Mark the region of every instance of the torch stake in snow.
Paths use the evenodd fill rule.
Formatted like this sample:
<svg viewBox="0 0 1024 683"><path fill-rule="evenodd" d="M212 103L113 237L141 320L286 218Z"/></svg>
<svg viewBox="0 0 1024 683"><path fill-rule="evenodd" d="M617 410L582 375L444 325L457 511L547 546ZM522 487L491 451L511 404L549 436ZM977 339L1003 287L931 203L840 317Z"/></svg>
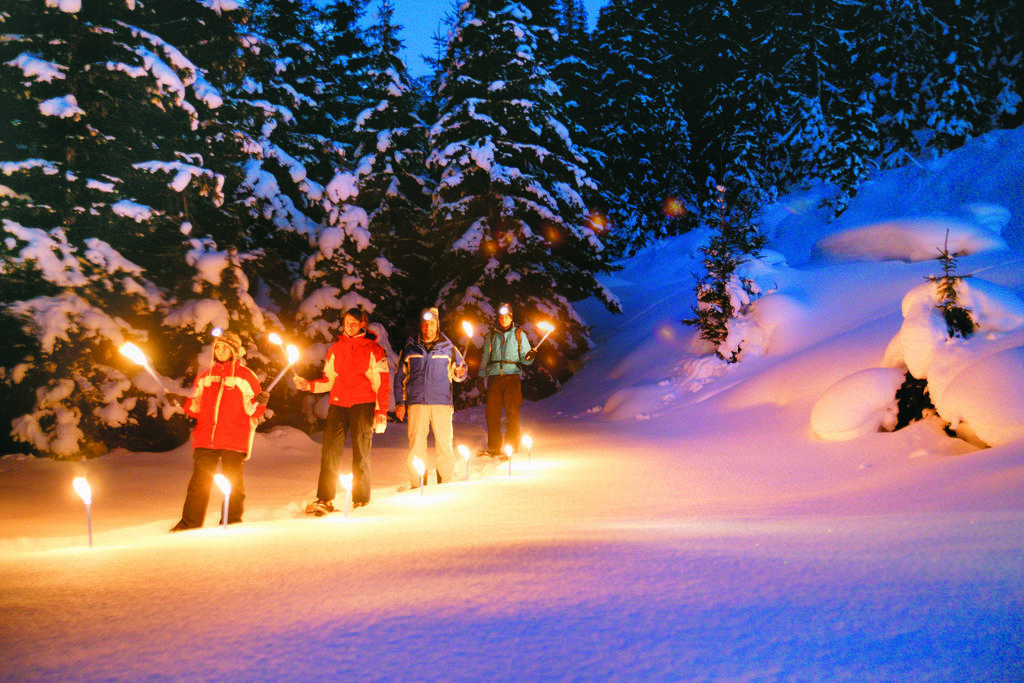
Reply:
<svg viewBox="0 0 1024 683"><path fill-rule="evenodd" d="M90 485L85 477L75 477L73 480L73 488L82 500L85 505L87 519L88 539L89 547L93 546L91 522L91 506L92 498Z"/></svg>
<svg viewBox="0 0 1024 683"><path fill-rule="evenodd" d="M508 476L511 477L512 475L512 463L513 449L511 445L505 445L503 450L507 457L508 463Z"/></svg>
<svg viewBox="0 0 1024 683"><path fill-rule="evenodd" d="M465 462L465 481L469 481L469 467L470 453L468 448L464 445L460 444L457 448L458 452Z"/></svg>
<svg viewBox="0 0 1024 683"><path fill-rule="evenodd" d="M353 473L348 473L339 475L339 480L343 489L346 491L346 500L345 517L348 518L351 507L352 497Z"/></svg>
<svg viewBox="0 0 1024 683"><path fill-rule="evenodd" d="M426 470L425 465L422 460L414 456L412 464L414 468L419 475L420 479L420 484L419 488L421 497L423 494L423 490L425 486L425 474Z"/></svg>
<svg viewBox="0 0 1024 683"><path fill-rule="evenodd" d="M131 342L126 342L120 347L119 352L123 355L144 368L157 383L164 394L166 390L161 380L152 368L147 357L144 353L138 346Z"/></svg>
<svg viewBox="0 0 1024 683"><path fill-rule="evenodd" d="M462 324L463 329L467 337L466 347L463 353L463 358L465 358L468 353L468 349L474 335L474 329L472 324L467 321L463 321Z"/></svg>
<svg viewBox="0 0 1024 683"><path fill-rule="evenodd" d="M222 526L226 529L228 522L228 511L229 499L232 488L230 483L226 477L222 474L219 473L214 475L214 482L221 491L223 495Z"/></svg>

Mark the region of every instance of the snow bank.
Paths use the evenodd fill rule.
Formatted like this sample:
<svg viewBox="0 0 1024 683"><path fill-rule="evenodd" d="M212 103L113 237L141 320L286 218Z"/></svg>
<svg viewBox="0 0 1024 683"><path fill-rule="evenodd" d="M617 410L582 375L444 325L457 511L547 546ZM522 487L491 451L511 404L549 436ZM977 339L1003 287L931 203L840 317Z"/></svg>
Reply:
<svg viewBox="0 0 1024 683"><path fill-rule="evenodd" d="M988 356L970 365L951 380L937 405L939 414L956 429L965 423L980 440L991 446L999 446L1024 439L1024 347L1017 346Z"/></svg>
<svg viewBox="0 0 1024 683"><path fill-rule="evenodd" d="M935 284L930 282L915 287L903 298L902 309L904 322L886 351L884 364L895 367L906 367L915 378L928 380L928 390L937 412L950 426L991 446L1004 444L1024 436L1024 302L1012 292L990 282L972 278L957 283L958 300L969 310L976 325L976 332L968 339L948 338L944 320L937 306L939 295Z"/></svg>
<svg viewBox="0 0 1024 683"><path fill-rule="evenodd" d="M904 379L904 371L894 368L872 368L857 372L840 380L828 388L816 402L811 413L811 431L820 438L832 441L847 440L882 430L890 430L896 425L897 409L895 394Z"/></svg>
<svg viewBox="0 0 1024 683"><path fill-rule="evenodd" d="M998 233L994 233L990 228L947 217L912 217L885 221L851 228L830 235L816 242L812 252L815 257L840 261L849 260L887 260L922 261L935 259L946 243L946 235L948 230L948 248L950 253L962 255L1008 249L1007 244Z"/></svg>

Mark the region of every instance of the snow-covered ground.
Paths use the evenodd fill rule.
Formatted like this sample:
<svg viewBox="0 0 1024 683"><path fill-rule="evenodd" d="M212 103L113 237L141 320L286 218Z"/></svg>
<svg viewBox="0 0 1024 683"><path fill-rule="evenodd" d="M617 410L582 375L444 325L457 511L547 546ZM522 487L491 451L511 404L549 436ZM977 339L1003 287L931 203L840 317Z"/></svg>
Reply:
<svg viewBox="0 0 1024 683"><path fill-rule="evenodd" d="M190 452L124 453L76 463L10 457L0 460L0 673L10 679L304 679L331 676L381 680L1024 680L1024 439L1020 435L1024 359L1019 304L1024 288L1024 130L996 133L936 162L882 175L860 194L841 221L826 226L815 209L814 192L789 198L771 211L767 225L775 254L756 275L765 293L746 319L749 355L733 367L714 361L679 320L689 316L699 235L682 236L641 253L606 281L625 306L621 317L584 305L598 345L577 377L551 399L524 407L524 420L536 446L510 467L472 459L469 481L398 493L404 478L404 428L393 424L373 445L373 503L346 516L307 519L300 510L313 496L319 456L318 441L292 429L260 434L246 472L248 498L245 524L217 528L219 494L213 496L206 529L172 535L191 468ZM939 265L928 258L948 226L971 254L958 260L983 329L969 340L936 340L920 287ZM948 436L935 415L892 434L873 430L888 419L890 388L901 363L924 368L961 426L1001 419L991 449ZM85 510L70 482L83 473L92 484L94 547L87 547ZM476 446L483 438L481 410L457 415L456 440Z"/></svg>

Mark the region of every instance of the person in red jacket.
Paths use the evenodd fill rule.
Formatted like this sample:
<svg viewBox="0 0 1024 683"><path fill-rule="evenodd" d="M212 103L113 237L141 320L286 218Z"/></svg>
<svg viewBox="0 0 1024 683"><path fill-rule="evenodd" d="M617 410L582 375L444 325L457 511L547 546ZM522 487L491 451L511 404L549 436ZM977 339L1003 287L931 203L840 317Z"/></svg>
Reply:
<svg viewBox="0 0 1024 683"><path fill-rule="evenodd" d="M321 462L317 488L317 499L306 508L307 514L320 516L334 510L333 502L339 482L339 470L346 434L351 433L352 440L353 508L365 505L370 501L370 456L373 432L382 433L386 426L390 394L389 370L386 355L372 332L367 332L368 315L360 309L351 307L343 317L343 332L327 352L322 377L311 381L296 375L294 379L297 390L315 393L329 392L329 405L323 437Z"/></svg>
<svg viewBox="0 0 1024 683"><path fill-rule="evenodd" d="M196 420L192 437L194 468L188 487L181 519L170 531L174 532L203 526L213 480L218 464L231 485L227 523L242 522L245 496L243 476L243 462L249 458L256 425L265 412L269 394L262 392L257 377L240 361L244 351L240 337L232 332L224 332L213 342L213 364L196 378L191 396L169 395L170 400L184 407L186 414Z"/></svg>

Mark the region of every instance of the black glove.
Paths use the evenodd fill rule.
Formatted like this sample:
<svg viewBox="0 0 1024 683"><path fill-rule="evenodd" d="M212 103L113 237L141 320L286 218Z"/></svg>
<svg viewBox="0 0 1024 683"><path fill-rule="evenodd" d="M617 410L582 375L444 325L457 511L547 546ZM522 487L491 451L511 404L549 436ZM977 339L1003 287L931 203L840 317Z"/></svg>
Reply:
<svg viewBox="0 0 1024 683"><path fill-rule="evenodd" d="M532 349L525 354L524 358L527 362L531 362L535 359L537 354L536 349Z"/></svg>
<svg viewBox="0 0 1024 683"><path fill-rule="evenodd" d="M257 403L264 405L268 403L270 396L269 392L264 391L257 395L255 399Z"/></svg>

